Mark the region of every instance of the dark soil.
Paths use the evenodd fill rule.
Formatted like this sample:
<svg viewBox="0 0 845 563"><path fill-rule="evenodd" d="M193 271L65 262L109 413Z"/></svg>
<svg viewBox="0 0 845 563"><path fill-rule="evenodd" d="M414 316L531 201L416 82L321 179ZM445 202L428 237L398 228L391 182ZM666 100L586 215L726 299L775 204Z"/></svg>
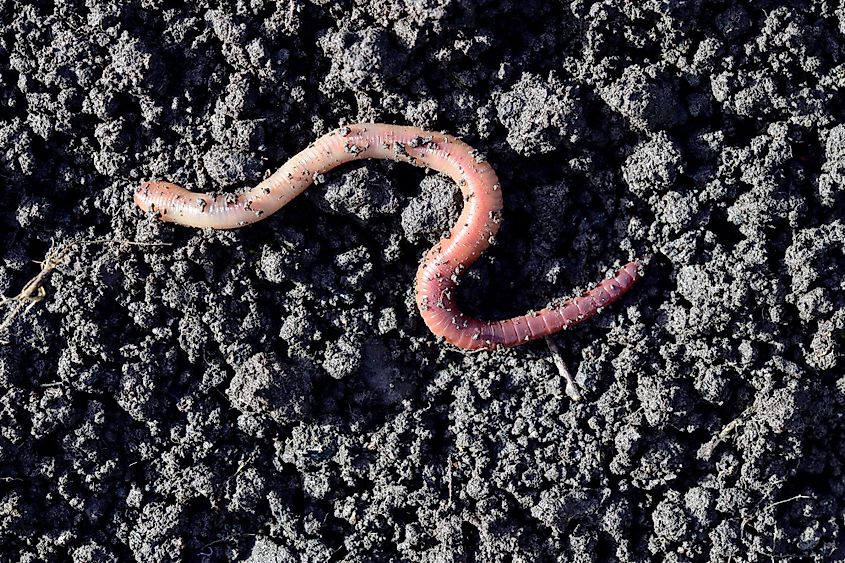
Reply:
<svg viewBox="0 0 845 563"><path fill-rule="evenodd" d="M0 292L13 296L37 273L50 245L100 239L169 243L165 246L80 243L44 283L45 298L15 319L0 352L0 561L670 561L845 561L845 123L845 7L832 1L487 1L453 0L241 1L190 8L178 2L0 2ZM158 223L133 207L132 190L144 178L165 178L199 190L233 191L256 182L313 139L344 122L367 120L416 125L461 135L494 165L505 189L505 224L493 249L465 276L460 299L469 312L489 319L518 314L591 286L632 256L648 258L644 278L625 298L591 321L555 338L586 397L573 403L543 341L502 352L466 354L435 341L413 304L413 277L421 255L449 227L460 206L450 180L405 165L377 162L342 168L268 220L235 232L200 231Z"/></svg>

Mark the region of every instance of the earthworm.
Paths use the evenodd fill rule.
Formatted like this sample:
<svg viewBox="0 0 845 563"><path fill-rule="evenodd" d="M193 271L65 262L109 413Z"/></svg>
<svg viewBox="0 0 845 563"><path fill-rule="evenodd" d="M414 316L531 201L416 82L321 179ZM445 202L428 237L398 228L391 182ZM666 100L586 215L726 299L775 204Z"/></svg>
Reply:
<svg viewBox="0 0 845 563"><path fill-rule="evenodd" d="M342 127L320 138L289 160L277 171L255 187L237 195L213 195L192 192L169 182L143 182L135 193L135 202L142 210L156 213L161 220L188 226L233 229L264 219L285 205L328 171L344 163L365 159L385 159L404 162L446 173L459 185L465 203L458 220L449 235L429 250L420 264L416 278L416 302L423 319L431 331L455 346L466 349L491 349L514 346L549 335L582 322L621 297L640 276L640 264L636 260L625 264L615 275L578 297L525 315L498 321L482 321L463 314L455 302L457 279L493 241L501 222L503 202L500 184L492 167L471 147L451 135L429 132L413 127L384 124L355 124Z"/></svg>

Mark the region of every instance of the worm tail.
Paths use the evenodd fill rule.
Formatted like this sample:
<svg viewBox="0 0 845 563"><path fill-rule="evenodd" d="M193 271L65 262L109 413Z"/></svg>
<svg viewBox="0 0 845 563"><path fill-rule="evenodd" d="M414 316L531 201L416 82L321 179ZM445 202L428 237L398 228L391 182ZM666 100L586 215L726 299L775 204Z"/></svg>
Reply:
<svg viewBox="0 0 845 563"><path fill-rule="evenodd" d="M464 318L464 327L456 326L455 335L448 335L446 339L461 347L479 349L494 349L498 347L512 347L547 336L580 323L593 316L625 294L640 277L641 264L637 261L632 261L620 268L613 277L604 280L581 296L569 300L559 305L547 308L537 312L509 319L487 323ZM471 337L467 338L466 331L472 331ZM453 336L453 342L448 336Z"/></svg>

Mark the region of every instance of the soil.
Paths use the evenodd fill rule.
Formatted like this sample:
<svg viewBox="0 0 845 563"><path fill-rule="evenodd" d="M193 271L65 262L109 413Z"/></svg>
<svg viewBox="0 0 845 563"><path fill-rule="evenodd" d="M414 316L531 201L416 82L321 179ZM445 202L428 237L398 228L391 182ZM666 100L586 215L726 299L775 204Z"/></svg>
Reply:
<svg viewBox="0 0 845 563"><path fill-rule="evenodd" d="M374 0L198 3L0 0L0 293L20 293L54 243L70 250L62 264L42 277L42 299L13 318L0 351L0 559L7 561L670 561L845 561L845 123L845 6L829 1L566 1ZM435 341L415 311L412 285L418 260L454 221L461 202L450 180L406 165L375 162L341 168L277 214L249 228L219 233L160 224L133 206L132 191L142 179L164 178L198 190L233 191L255 183L317 136L356 120L410 124L460 135L489 159L503 183L506 216L497 244L466 274L459 298L466 310L487 319L515 315L584 290L633 256L647 259L643 278L621 302L555 339L585 398L574 402L543 341L504 351L467 354Z"/></svg>

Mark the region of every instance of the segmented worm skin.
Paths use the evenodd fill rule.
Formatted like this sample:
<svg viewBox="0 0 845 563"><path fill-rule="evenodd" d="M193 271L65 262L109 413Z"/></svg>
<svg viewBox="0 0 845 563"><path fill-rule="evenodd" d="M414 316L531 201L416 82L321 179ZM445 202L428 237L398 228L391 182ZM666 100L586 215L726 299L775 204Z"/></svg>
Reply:
<svg viewBox="0 0 845 563"><path fill-rule="evenodd" d="M425 322L432 332L455 346L466 349L490 349L513 346L544 337L585 320L621 297L640 276L638 261L625 264L612 278L606 279L583 295L554 306L514 318L497 321L483 321L464 315L455 302L455 290L458 278L491 243L499 228L503 203L499 181L492 167L470 147L453 136L425 131L412 127L383 124L356 124L340 128L320 138L285 163L279 170L255 187L237 196L215 196L192 192L168 182L145 182L136 190L135 201L142 210L155 212L163 220L188 226L221 229L237 228L265 218L281 208L311 185L317 177L344 163L365 159L388 159L433 169L449 175L460 187L465 205L451 233L431 249L420 264L416 279L416 303Z"/></svg>

